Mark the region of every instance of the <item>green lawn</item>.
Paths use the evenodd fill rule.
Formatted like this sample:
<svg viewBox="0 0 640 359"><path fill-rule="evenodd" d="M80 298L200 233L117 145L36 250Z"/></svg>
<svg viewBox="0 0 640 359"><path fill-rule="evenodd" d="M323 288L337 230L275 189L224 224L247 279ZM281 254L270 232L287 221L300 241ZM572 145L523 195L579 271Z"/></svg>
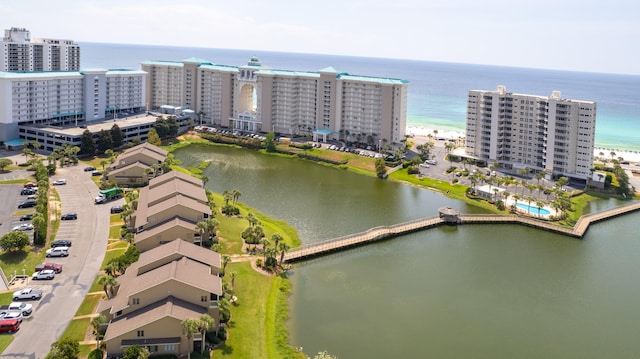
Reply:
<svg viewBox="0 0 640 359"><path fill-rule="evenodd" d="M3 334L1 335L0 336L0 353L4 352L4 351L10 344L13 340L14 338L14 334Z"/></svg>
<svg viewBox="0 0 640 359"><path fill-rule="evenodd" d="M96 294L92 295L87 295L83 301L75 314L75 316L80 316L85 315L92 314L102 296L102 294Z"/></svg>
<svg viewBox="0 0 640 359"><path fill-rule="evenodd" d="M126 248L119 248L117 249L111 250L106 252L105 255L104 259L101 266L102 270L108 262L112 259L121 255L126 251Z"/></svg>
<svg viewBox="0 0 640 359"><path fill-rule="evenodd" d="M75 319L71 321L65 330L59 338L66 338L68 337L78 341L84 341L87 329L90 325L91 318L84 318L80 319Z"/></svg>
<svg viewBox="0 0 640 359"><path fill-rule="evenodd" d="M121 226L119 225L112 225L114 226L110 226L109 233L109 239L120 239L121 237Z"/></svg>
<svg viewBox="0 0 640 359"><path fill-rule="evenodd" d="M102 292L100 293L104 294L104 289L102 285L98 284L98 279L100 276L99 274L94 280L94 281L90 287L89 289L89 293L98 292Z"/></svg>

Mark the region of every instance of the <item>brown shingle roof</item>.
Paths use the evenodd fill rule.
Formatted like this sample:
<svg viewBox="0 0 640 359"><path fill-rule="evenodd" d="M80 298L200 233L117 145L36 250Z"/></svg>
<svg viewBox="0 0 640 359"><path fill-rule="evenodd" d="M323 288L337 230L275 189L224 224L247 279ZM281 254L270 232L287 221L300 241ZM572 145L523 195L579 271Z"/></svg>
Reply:
<svg viewBox="0 0 640 359"><path fill-rule="evenodd" d="M147 142L145 142L140 144L133 147L127 149L122 152L122 154L128 153L131 152L144 148L151 151L155 152L161 155L166 158L169 152L157 146L151 144Z"/></svg>
<svg viewBox="0 0 640 359"><path fill-rule="evenodd" d="M179 180L174 180L165 182L150 189L148 193L149 198L148 202L151 206L165 198L173 195L180 194L184 196L189 197L202 203L207 205L207 197L204 188L195 185L191 183Z"/></svg>
<svg viewBox="0 0 640 359"><path fill-rule="evenodd" d="M174 196L158 202L152 205L147 207L147 219L152 216L163 212L168 210L172 208L177 208L180 206L191 209L199 213L205 213L211 216L211 208L207 205L197 201L191 198L179 194Z"/></svg>
<svg viewBox="0 0 640 359"><path fill-rule="evenodd" d="M221 268L221 258L220 254L211 250L199 246L181 239L177 239L141 254L138 260L135 264L137 268L137 273L139 274L149 270L151 266L177 258L176 256L182 257L186 257L197 262L217 268Z"/></svg>
<svg viewBox="0 0 640 359"><path fill-rule="evenodd" d="M141 162L137 161L138 162L131 163L122 167L111 170L108 174L110 176L116 176L120 173L134 167L140 167L144 169L150 168L151 167Z"/></svg>
<svg viewBox="0 0 640 359"><path fill-rule="evenodd" d="M190 303L171 296L139 309L119 318L112 320L108 327L104 337L105 342L112 339L125 334L161 319L168 317L174 318L180 322L188 318L198 318L202 315L207 313L207 309ZM173 335L180 335L179 332Z"/></svg>
<svg viewBox="0 0 640 359"><path fill-rule="evenodd" d="M119 167L122 161L129 162L128 159L139 154L143 156L151 159L148 164L150 165L154 163L162 163L166 159L166 155L163 155L159 153L143 147L141 148L136 148L130 151L125 152L121 154L117 157L116 162L111 167Z"/></svg>
<svg viewBox="0 0 640 359"><path fill-rule="evenodd" d="M176 226L181 227L187 230L191 230L195 235L198 231L196 228L196 223L184 220L178 217L176 217L171 220L150 228L138 233L136 233L134 239L135 243L138 243L154 237L161 233L170 229Z"/></svg>
<svg viewBox="0 0 640 359"><path fill-rule="evenodd" d="M178 171L171 171L161 175L149 181L149 188L152 188L161 184L168 181L176 180L176 179L188 182L200 187L202 186L202 181L197 178Z"/></svg>

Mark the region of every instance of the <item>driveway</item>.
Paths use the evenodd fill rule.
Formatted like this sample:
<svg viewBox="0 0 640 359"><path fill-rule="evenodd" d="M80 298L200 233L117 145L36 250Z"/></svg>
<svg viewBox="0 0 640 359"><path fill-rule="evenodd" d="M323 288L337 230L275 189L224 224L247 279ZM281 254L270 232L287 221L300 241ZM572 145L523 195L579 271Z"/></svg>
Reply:
<svg viewBox="0 0 640 359"><path fill-rule="evenodd" d="M56 238L73 240L69 257L53 260L64 265L63 272L52 281L32 283L34 287L43 288L43 298L39 301L34 302L34 312L29 318L25 319L21 328L10 345L2 354L2 358L25 358L42 359L49 352L51 343L57 340L70 322L94 280L104 257L109 231L109 214L110 205L94 205L93 198L100 192L91 178L91 174L83 171L83 166L73 166L58 169L56 174L50 181L64 177L67 181L67 185L53 187L58 191L62 206L62 213L73 212L78 213L78 220L62 221ZM27 274L33 273L33 269L27 269ZM115 200L115 204L121 203Z"/></svg>

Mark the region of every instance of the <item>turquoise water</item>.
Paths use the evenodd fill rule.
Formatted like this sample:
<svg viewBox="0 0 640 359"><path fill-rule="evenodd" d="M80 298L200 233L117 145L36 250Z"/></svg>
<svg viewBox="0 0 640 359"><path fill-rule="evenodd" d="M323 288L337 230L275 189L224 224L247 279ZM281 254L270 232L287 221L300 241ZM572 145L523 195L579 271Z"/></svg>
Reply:
<svg viewBox="0 0 640 359"><path fill-rule="evenodd" d="M82 43L81 68L139 69L143 60L171 60L178 61L192 57L204 58L217 64L239 66L245 65L251 56L258 56L263 65L275 69L315 71L331 66L340 71L353 74L405 79L409 81L409 88L407 108L407 125L442 130L464 131L466 118L466 96L470 89L493 90L499 85L505 85L509 92L549 96L553 90L561 91L562 97L597 102L596 147L640 151L640 76L577 72L421 61L308 54L285 53L245 50L89 43Z"/></svg>
<svg viewBox="0 0 640 359"><path fill-rule="evenodd" d="M517 203L516 206L533 214L545 215L549 215L551 213L547 209L535 207L536 206L531 206L521 203Z"/></svg>

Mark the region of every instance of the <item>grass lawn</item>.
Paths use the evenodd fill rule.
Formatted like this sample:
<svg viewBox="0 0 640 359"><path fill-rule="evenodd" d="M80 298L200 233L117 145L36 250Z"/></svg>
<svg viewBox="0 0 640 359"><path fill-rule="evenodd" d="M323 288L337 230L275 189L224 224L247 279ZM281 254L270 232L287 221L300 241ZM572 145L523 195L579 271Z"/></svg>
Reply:
<svg viewBox="0 0 640 359"><path fill-rule="evenodd" d="M79 319L73 319L69 324L65 330L59 338L66 338L68 337L74 340L80 341L84 341L87 329L90 325L91 318L83 318Z"/></svg>
<svg viewBox="0 0 640 359"><path fill-rule="evenodd" d="M4 352L4 351L10 344L13 340L14 338L14 334L10 334L2 333L4 334L0 335L0 353Z"/></svg>
<svg viewBox="0 0 640 359"><path fill-rule="evenodd" d="M120 239L121 237L121 226L119 225L111 225L109 231L109 239Z"/></svg>
<svg viewBox="0 0 640 359"><path fill-rule="evenodd" d="M107 249L109 250L116 249L124 249L126 250L128 248L129 244L127 241L123 240L117 240L115 241L109 241L111 242L107 245Z"/></svg>
<svg viewBox="0 0 640 359"><path fill-rule="evenodd" d="M92 314L101 297L102 297L102 294L95 294L91 295L87 295L83 301L74 316L78 316Z"/></svg>
<svg viewBox="0 0 640 359"><path fill-rule="evenodd" d="M100 269L104 269L105 265L112 259L121 255L126 251L126 248L119 248L114 250L110 250L105 253L105 256Z"/></svg>
<svg viewBox="0 0 640 359"><path fill-rule="evenodd" d="M95 349L97 345L93 344L81 344L79 347L79 358L84 358L88 357L89 353Z"/></svg>
<svg viewBox="0 0 640 359"><path fill-rule="evenodd" d="M240 359L298 357L294 349L285 346L284 350L289 353L282 352L283 348L278 343L277 337L282 338L283 333L286 342L286 328L283 324L276 330L276 305L283 279L272 276L265 276L253 270L248 262L229 264L227 270L236 273L234 292L238 300L231 308L232 317L228 325L228 339L223 347L215 350L213 357L223 357Z"/></svg>
<svg viewBox="0 0 640 359"><path fill-rule="evenodd" d="M104 289L102 285L98 284L98 279L100 276L99 274L94 280L94 281L90 287L89 289L89 293L100 292L102 296L103 294L104 296Z"/></svg>

